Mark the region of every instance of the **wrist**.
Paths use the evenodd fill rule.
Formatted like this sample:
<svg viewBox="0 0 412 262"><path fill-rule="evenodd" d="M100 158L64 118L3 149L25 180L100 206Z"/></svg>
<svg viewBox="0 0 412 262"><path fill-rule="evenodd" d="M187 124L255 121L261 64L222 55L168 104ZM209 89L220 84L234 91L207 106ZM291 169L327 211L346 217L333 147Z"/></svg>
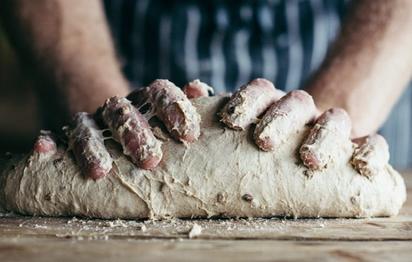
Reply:
<svg viewBox="0 0 412 262"><path fill-rule="evenodd" d="M314 80L304 89L310 94L311 94L319 110L322 112L334 107L338 107L347 111L352 121L352 137L359 137L368 135L377 132L379 128L386 116L380 112L376 101L367 98L371 96L367 91L362 88L356 88L361 85L359 84L342 81L343 84L338 84L341 82L330 81Z"/></svg>
<svg viewBox="0 0 412 262"><path fill-rule="evenodd" d="M67 100L68 110L70 114L82 111L92 113L100 106L102 105L106 99L115 96L126 96L129 92L129 86L126 80L122 77L112 77L107 74L100 77L95 77L92 79L77 79L68 83L66 83L64 89L67 96Z"/></svg>

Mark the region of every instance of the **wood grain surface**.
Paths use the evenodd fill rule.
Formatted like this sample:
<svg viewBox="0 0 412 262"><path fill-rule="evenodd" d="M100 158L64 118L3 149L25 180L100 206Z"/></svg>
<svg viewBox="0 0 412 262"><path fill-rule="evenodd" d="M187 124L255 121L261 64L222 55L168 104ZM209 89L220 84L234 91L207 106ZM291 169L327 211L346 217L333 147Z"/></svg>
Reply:
<svg viewBox="0 0 412 262"><path fill-rule="evenodd" d="M114 220L92 220L77 218L54 218L26 217L9 214L0 214L0 261L87 261L95 259L101 261L214 261L300 261L412 261L412 201L408 199L399 216L391 218L351 219L294 219L275 218L271 219L205 220L136 221ZM201 233L192 239L188 237L194 223L202 227ZM412 196L412 174L405 174L408 190L408 196Z"/></svg>

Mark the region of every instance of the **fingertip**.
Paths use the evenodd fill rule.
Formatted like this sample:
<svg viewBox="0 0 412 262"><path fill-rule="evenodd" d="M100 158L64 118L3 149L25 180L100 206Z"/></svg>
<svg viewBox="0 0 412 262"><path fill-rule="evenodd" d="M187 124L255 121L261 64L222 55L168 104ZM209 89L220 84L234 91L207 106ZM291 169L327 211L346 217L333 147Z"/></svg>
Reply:
<svg viewBox="0 0 412 262"><path fill-rule="evenodd" d="M300 150L300 157L304 165L308 168L312 170L316 170L321 168L321 163L319 159L317 158L315 153L313 152L308 148L304 146L302 146Z"/></svg>
<svg viewBox="0 0 412 262"><path fill-rule="evenodd" d="M303 102L310 102L314 104L314 102L313 98L310 94L303 90L293 90L286 94L286 96L294 98L299 100Z"/></svg>
<svg viewBox="0 0 412 262"><path fill-rule="evenodd" d="M210 91L213 95L214 91L213 88L206 84L207 83L202 82L198 79L195 80L188 83L183 87L183 91L189 99L192 99L200 97L208 97Z"/></svg>
<svg viewBox="0 0 412 262"><path fill-rule="evenodd" d="M152 156L154 157L150 157L141 161L140 166L143 169L148 170L152 170L157 167L161 160L162 159L156 156Z"/></svg>
<svg viewBox="0 0 412 262"><path fill-rule="evenodd" d="M250 85L255 85L264 86L272 88L275 88L274 84L269 80L264 78L257 78L252 80L247 84Z"/></svg>
<svg viewBox="0 0 412 262"><path fill-rule="evenodd" d="M36 141L33 146L34 153L35 152L36 152L40 154L46 154L53 153L57 151L57 147L56 143L51 134L51 132L42 130Z"/></svg>
<svg viewBox="0 0 412 262"><path fill-rule="evenodd" d="M91 167L87 173L87 174L90 178L94 180L98 180L106 176L110 171L110 170L108 171L100 168L96 166L92 166L94 167Z"/></svg>
<svg viewBox="0 0 412 262"><path fill-rule="evenodd" d="M260 138L258 137L254 139L256 144L261 150L266 152L273 151L274 147L272 140L269 138Z"/></svg>
<svg viewBox="0 0 412 262"><path fill-rule="evenodd" d="M33 149L35 152L40 153L50 153L56 151L56 144L53 142L42 139L38 139L35 143Z"/></svg>

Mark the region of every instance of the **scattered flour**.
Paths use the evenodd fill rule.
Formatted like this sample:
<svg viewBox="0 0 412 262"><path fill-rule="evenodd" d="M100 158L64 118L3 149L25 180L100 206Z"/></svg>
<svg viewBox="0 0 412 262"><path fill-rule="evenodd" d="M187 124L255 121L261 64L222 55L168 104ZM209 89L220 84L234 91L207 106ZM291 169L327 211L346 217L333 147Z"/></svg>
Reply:
<svg viewBox="0 0 412 262"><path fill-rule="evenodd" d="M188 236L190 239L200 236L202 232L202 227L199 225L195 223L192 227L188 234Z"/></svg>

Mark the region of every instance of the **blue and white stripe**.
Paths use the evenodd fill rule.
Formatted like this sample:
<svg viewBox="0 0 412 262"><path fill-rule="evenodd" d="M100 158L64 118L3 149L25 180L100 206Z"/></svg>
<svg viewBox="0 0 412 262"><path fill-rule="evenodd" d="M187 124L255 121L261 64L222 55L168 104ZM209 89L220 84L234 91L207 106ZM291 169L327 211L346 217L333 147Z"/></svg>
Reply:
<svg viewBox="0 0 412 262"><path fill-rule="evenodd" d="M209 1L195 0L171 0L167 1L157 0L106 0L105 5L114 38L124 65L124 70L129 79L136 85L145 85L159 77L168 78L180 85L194 78L203 78L221 92L234 90L251 78L261 76L273 80L278 88L289 90L299 87L311 72L317 68L325 55L326 48L336 33L338 23L342 19L339 15L342 11L338 10L343 0L297 0L281 1L213 0ZM312 17L312 23L307 23L307 16ZM313 33L307 34L308 30Z"/></svg>

